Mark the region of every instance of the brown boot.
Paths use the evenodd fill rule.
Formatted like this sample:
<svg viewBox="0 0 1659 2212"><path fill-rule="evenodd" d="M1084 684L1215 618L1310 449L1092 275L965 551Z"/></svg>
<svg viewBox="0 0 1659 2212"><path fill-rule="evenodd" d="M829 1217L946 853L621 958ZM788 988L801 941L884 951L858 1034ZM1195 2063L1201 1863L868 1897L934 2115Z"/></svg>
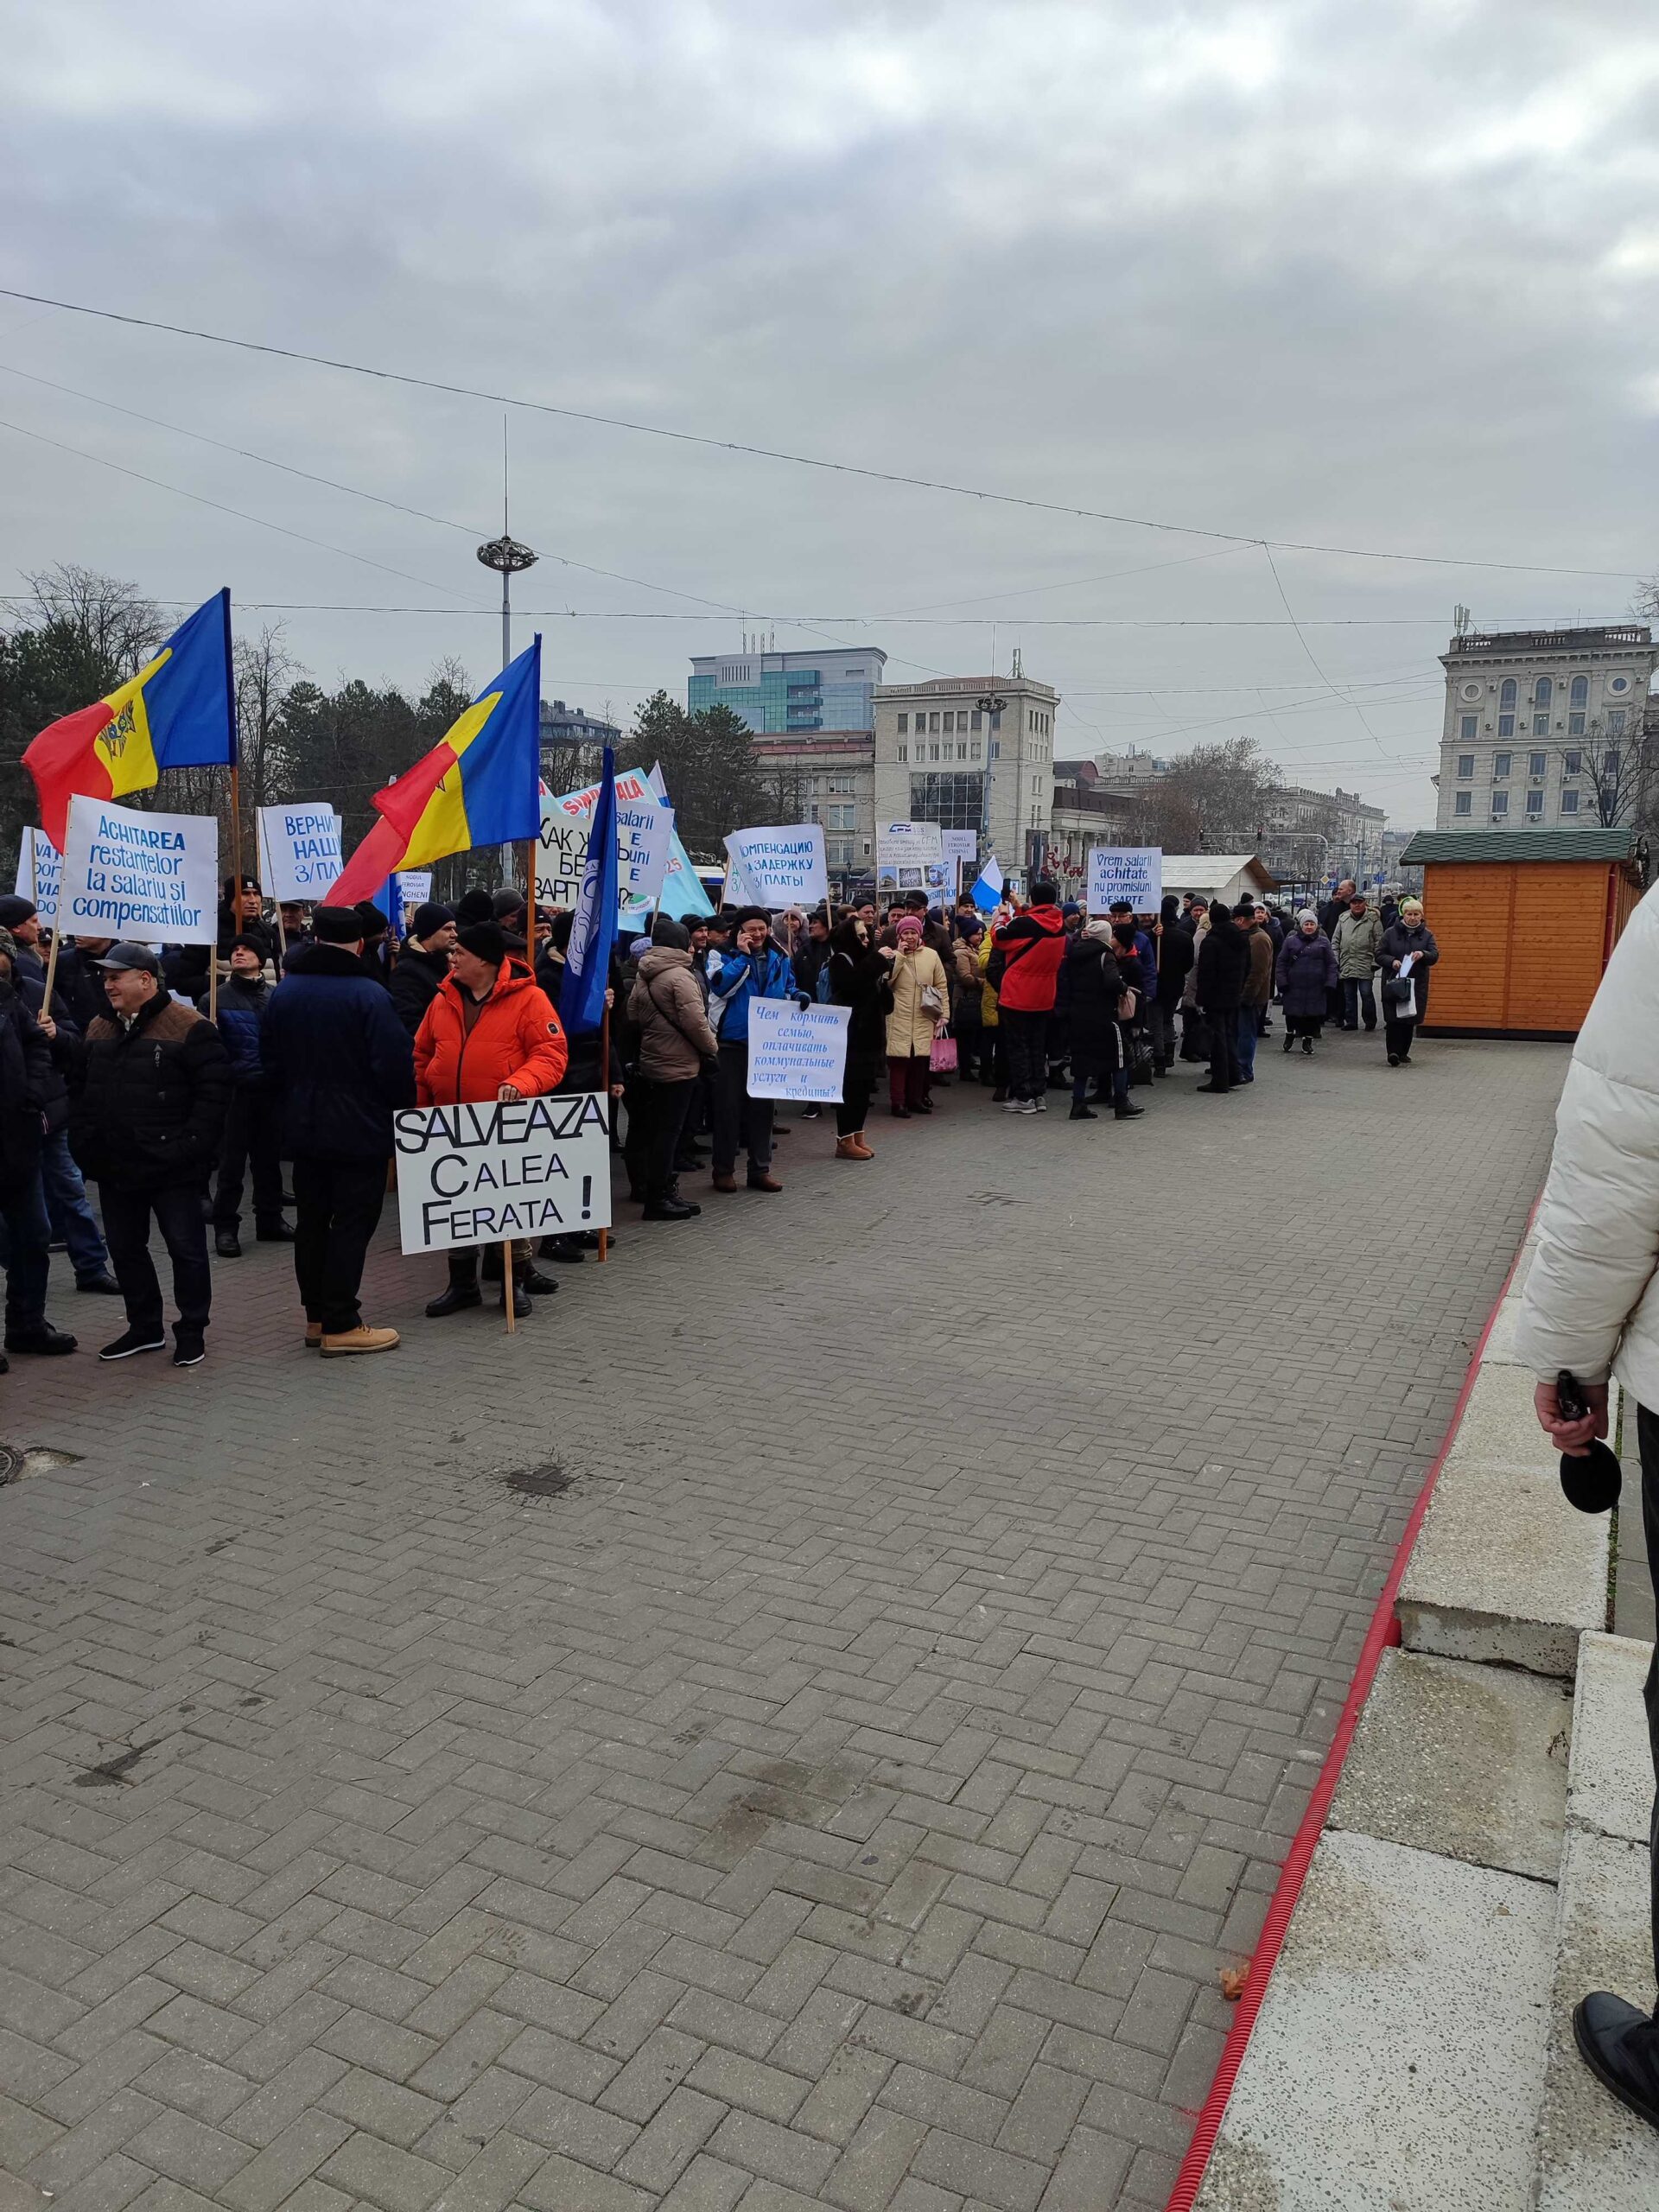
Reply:
<svg viewBox="0 0 1659 2212"><path fill-rule="evenodd" d="M716 1191L728 1193L736 1192L737 1186L734 1173L728 1171L715 1171L713 1176L713 1186Z"/></svg>
<svg viewBox="0 0 1659 2212"><path fill-rule="evenodd" d="M853 1156L864 1160L871 1160L875 1156L874 1149L868 1146L863 1131L859 1131L852 1137L851 1141L855 1149Z"/></svg>
<svg viewBox="0 0 1659 2212"><path fill-rule="evenodd" d="M780 1192L785 1186L768 1172L763 1171L758 1173L751 1170L747 1177L747 1185L748 1189L772 1192Z"/></svg>
<svg viewBox="0 0 1659 2212"><path fill-rule="evenodd" d="M322 1330L321 1323L308 1320L305 1325L304 1341L307 1349L319 1350L322 1341Z"/></svg>
<svg viewBox="0 0 1659 2212"><path fill-rule="evenodd" d="M836 1145L835 1156L840 1159L859 1160L870 1155L861 1147L857 1135L849 1135L840 1138Z"/></svg>
<svg viewBox="0 0 1659 2212"><path fill-rule="evenodd" d="M385 1351L397 1347L400 1341L398 1332L389 1328L375 1328L361 1324L347 1332L322 1335L320 1347L322 1357L327 1357Z"/></svg>

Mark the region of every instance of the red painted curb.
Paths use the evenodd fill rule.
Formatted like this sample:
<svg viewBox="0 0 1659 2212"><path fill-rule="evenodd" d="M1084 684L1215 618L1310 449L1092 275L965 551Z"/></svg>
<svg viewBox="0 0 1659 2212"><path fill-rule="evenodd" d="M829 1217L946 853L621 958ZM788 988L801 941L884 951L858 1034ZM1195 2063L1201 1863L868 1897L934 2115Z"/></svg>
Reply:
<svg viewBox="0 0 1659 2212"><path fill-rule="evenodd" d="M1383 1649L1401 1641L1393 1608L1399 1586L1443 1465L1457 1434L1499 1310L1509 1293L1541 1200L1535 1200L1523 1236L1473 1350L1448 1425L1411 1511L1365 1637L1335 1733L1280 1875L1214 2079L1166 2205L1166 2212L1191 2212L1219 2133L1221 2122L1352 1740L1361 1711L1372 1688Z"/></svg>

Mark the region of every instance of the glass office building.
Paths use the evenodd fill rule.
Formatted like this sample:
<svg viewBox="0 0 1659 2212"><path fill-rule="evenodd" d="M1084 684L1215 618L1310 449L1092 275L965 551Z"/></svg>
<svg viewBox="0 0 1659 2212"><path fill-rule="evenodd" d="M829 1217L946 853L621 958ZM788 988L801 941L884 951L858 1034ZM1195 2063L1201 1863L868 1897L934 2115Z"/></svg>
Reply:
<svg viewBox="0 0 1659 2212"><path fill-rule="evenodd" d="M754 731L766 734L874 728L874 690L881 679L887 655L878 649L825 648L808 652L748 652L734 655L694 657L687 697L688 710L694 714L717 704L728 707Z"/></svg>

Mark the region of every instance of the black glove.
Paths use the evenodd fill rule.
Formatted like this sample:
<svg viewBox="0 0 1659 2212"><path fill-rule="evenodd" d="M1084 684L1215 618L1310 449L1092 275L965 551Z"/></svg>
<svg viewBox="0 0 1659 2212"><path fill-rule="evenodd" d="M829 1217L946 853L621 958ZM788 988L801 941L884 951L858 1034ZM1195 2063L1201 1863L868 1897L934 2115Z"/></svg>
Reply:
<svg viewBox="0 0 1659 2212"><path fill-rule="evenodd" d="M810 995L804 991L798 991L794 994L798 1007L803 1011L808 1010L814 1002Z"/></svg>

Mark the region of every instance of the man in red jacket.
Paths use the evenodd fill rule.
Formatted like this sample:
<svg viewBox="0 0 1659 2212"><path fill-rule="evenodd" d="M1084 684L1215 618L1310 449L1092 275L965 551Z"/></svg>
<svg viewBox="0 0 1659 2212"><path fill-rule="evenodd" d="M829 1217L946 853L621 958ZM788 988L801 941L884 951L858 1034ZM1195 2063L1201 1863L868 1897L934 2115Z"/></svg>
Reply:
<svg viewBox="0 0 1659 2212"><path fill-rule="evenodd" d="M1058 974L1065 950L1064 921L1052 882L1039 878L1032 884L1030 904L993 937L994 951L1003 956L1001 976L997 986L999 1022L1007 1058L1009 1096L1004 1111L1027 1114L1046 1111L1046 1031L1056 999Z"/></svg>
<svg viewBox="0 0 1659 2212"><path fill-rule="evenodd" d="M568 1058L567 1039L551 1005L522 958L509 956L504 932L494 922L480 922L459 932L450 974L440 986L421 1021L413 1046L418 1103L424 1105L514 1100L551 1093L564 1073ZM482 1302L478 1281L479 1247L455 1247L448 1253L449 1286L427 1306L427 1316L439 1319ZM515 1313L529 1314L529 1294L551 1294L558 1285L533 1268L528 1240L516 1240L512 1259Z"/></svg>

